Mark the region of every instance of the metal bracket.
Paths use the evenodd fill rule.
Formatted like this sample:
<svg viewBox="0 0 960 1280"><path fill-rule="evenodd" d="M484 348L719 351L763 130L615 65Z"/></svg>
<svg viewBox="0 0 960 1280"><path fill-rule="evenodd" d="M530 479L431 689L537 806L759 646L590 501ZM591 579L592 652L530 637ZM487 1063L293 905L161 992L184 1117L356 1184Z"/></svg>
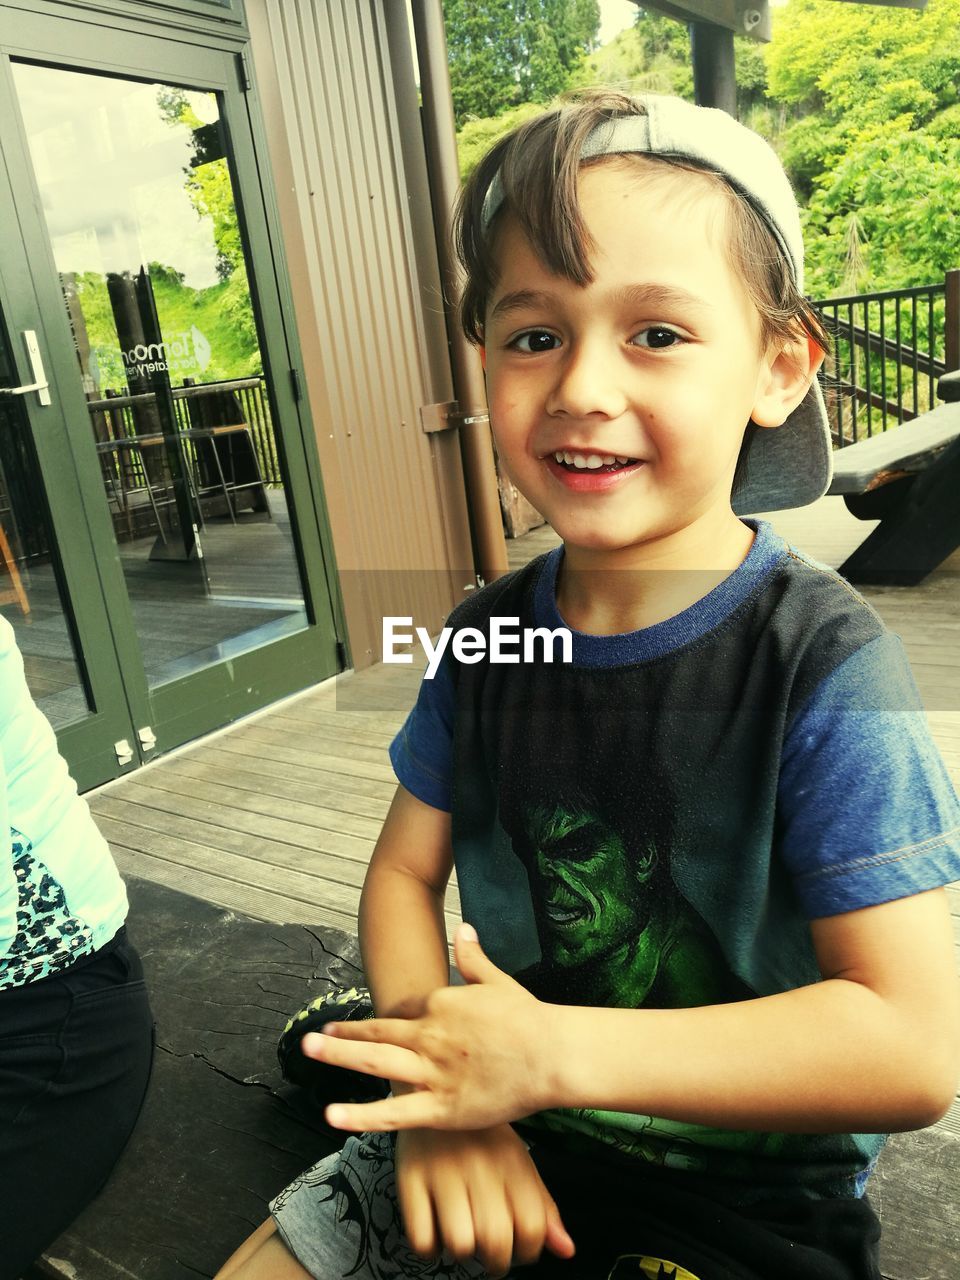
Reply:
<svg viewBox="0 0 960 1280"><path fill-rule="evenodd" d="M130 763L133 758L133 749L127 739L122 739L114 743L114 748L119 766L124 766Z"/></svg>
<svg viewBox="0 0 960 1280"><path fill-rule="evenodd" d="M458 401L419 406L423 432L432 433L478 424L489 424L489 413L484 409L461 410Z"/></svg>
<svg viewBox="0 0 960 1280"><path fill-rule="evenodd" d="M137 729L137 735L142 748L146 751L153 750L156 746L157 740L151 726L145 726Z"/></svg>

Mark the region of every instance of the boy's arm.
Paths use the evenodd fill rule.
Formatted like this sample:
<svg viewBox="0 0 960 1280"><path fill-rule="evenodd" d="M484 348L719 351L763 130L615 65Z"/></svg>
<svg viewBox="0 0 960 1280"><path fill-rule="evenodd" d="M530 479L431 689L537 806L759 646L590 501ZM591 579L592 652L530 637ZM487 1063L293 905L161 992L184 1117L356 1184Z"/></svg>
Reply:
<svg viewBox="0 0 960 1280"><path fill-rule="evenodd" d="M334 1035L312 1038L311 1054L345 1065L389 1061L391 1070L417 1087L407 1096L362 1107L336 1107L328 1119L342 1128L465 1127L514 1119L550 1107L593 1107L649 1114L717 1127L800 1132L878 1132L919 1127L934 1122L950 1106L960 1063L960 1008L949 911L943 890L933 891L813 922L812 931L823 981L790 992L728 1004L676 1010L584 1008L542 1004L486 959L477 943L457 937L457 964L473 985L435 994L422 1018L404 1025L388 1021L338 1025Z"/></svg>
<svg viewBox="0 0 960 1280"><path fill-rule="evenodd" d="M886 1132L934 1124L952 1103L960 1067L960 1002L949 908L942 889L811 922L812 934L823 982L771 997L697 1009L645 1011L636 1026L620 1011L574 1009L555 1018L558 1040L548 1091L557 1097L547 1105L599 1106L650 1113L720 1127L804 1132ZM603 1043L602 1053L587 1046Z"/></svg>
<svg viewBox="0 0 960 1280"><path fill-rule="evenodd" d="M505 1273L511 1261L534 1262L545 1245L554 1252L568 1256L574 1248L521 1140L505 1123L469 1133L435 1133L425 1130L402 1135L397 1150L398 1191L408 1238L416 1251L429 1256L446 1248L458 1258L478 1257L490 1275ZM371 860L361 896L359 924L364 971L378 1015L409 1019L422 1014L431 993L449 986L449 966L443 910L444 895L452 867L450 815L418 800L401 785L395 795ZM394 1092L401 1096L410 1086L394 1080Z"/></svg>
<svg viewBox="0 0 960 1280"><path fill-rule="evenodd" d="M398 786L369 864L361 896L359 914L359 935L365 975L378 1016L411 1018L421 1014L428 994L449 984L449 965L443 913L444 894L452 869L449 814L421 802L402 786Z"/></svg>

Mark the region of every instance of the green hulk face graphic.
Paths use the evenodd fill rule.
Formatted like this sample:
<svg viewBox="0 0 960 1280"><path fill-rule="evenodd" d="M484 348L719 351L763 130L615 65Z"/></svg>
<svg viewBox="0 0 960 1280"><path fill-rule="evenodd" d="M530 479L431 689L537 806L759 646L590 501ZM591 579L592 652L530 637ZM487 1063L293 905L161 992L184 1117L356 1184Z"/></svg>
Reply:
<svg viewBox="0 0 960 1280"><path fill-rule="evenodd" d="M622 837L593 813L559 805L533 810L527 824L531 855L528 865L544 957L553 965L564 968L595 962L627 946L646 928L653 903L649 891L655 860L653 853L631 859Z"/></svg>
<svg viewBox="0 0 960 1280"><path fill-rule="evenodd" d="M542 960L522 977L542 999L625 1007L679 1007L705 1004L749 994L741 984L733 982L710 931L673 882L667 857L659 855L652 835L635 816L625 815L624 830L617 829L585 800L534 804L522 816L513 844L527 871Z"/></svg>

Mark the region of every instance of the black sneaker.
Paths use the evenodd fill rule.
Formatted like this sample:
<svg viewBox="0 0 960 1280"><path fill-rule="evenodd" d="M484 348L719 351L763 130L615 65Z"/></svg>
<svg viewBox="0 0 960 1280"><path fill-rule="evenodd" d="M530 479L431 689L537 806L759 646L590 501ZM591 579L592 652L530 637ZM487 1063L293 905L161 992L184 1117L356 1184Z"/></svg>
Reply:
<svg viewBox="0 0 960 1280"><path fill-rule="evenodd" d="M380 1078L314 1060L301 1052L301 1041L308 1032L318 1031L329 1022L358 1021L375 1017L368 988L354 987L348 989L336 988L315 999L288 1020L278 1043L278 1059L283 1078L311 1091L319 1102L351 1101L362 1102L385 1096L389 1091L388 1083Z"/></svg>

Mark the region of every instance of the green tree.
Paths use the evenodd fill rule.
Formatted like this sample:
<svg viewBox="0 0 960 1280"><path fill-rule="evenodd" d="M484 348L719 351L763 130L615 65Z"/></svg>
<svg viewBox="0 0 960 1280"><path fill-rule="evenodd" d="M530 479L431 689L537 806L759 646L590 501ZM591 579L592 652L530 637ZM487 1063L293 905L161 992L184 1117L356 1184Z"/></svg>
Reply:
<svg viewBox="0 0 960 1280"><path fill-rule="evenodd" d="M774 38L767 52L768 93L786 115L785 129L774 140L806 208L808 287L813 294L864 291L934 282L960 261L960 41L960 0L930 0L925 12L837 4L829 0L792 0L774 13Z"/></svg>
<svg viewBox="0 0 960 1280"><path fill-rule="evenodd" d="M596 43L600 20L598 0L443 0L455 116L458 128L471 118L498 116L503 110L528 102L545 102L565 89L570 72Z"/></svg>

